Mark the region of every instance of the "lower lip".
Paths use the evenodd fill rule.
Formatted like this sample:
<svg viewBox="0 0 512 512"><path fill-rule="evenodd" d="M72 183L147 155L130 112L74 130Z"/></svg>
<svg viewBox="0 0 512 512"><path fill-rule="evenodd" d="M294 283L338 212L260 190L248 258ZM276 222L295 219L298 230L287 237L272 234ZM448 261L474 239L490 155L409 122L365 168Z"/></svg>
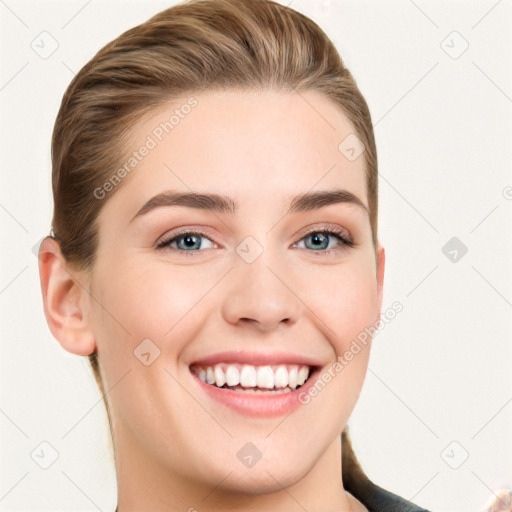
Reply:
<svg viewBox="0 0 512 512"><path fill-rule="evenodd" d="M277 392L272 394L245 392L239 392L204 383L192 370L191 373L195 380L208 397L244 415L254 417L272 417L283 416L289 414L303 404L299 401L299 397L307 395L310 388L314 386L320 372L317 368L311 374L305 384L293 391L282 393Z"/></svg>

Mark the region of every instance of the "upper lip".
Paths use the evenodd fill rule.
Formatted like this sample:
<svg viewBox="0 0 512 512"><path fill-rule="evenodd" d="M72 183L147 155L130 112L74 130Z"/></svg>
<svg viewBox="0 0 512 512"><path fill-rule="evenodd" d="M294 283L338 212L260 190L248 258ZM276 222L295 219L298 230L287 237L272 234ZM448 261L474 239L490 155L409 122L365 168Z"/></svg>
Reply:
<svg viewBox="0 0 512 512"><path fill-rule="evenodd" d="M233 363L253 365L277 365L281 364L298 365L303 365L313 367L319 367L323 364L314 360L310 357L293 353L276 351L272 352L242 351L226 351L212 354L193 361L190 366L196 365L200 366L215 365L221 363Z"/></svg>

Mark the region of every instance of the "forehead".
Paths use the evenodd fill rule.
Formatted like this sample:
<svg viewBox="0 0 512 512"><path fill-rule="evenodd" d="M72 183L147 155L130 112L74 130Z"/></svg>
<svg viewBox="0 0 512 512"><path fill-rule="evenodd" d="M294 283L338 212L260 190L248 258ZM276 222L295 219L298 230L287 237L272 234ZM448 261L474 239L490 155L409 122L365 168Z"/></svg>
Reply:
<svg viewBox="0 0 512 512"><path fill-rule="evenodd" d="M132 165L126 165L123 180L108 198L105 210L122 208L126 215L133 215L142 204L154 195L169 190L219 193L239 198L236 202L264 202L284 208L287 198L311 190L343 187L356 195L367 205L363 154L356 158L347 158L345 142L354 137L354 128L339 106L322 94L312 91L303 92L241 91L227 90L184 96L163 105L135 125L130 133L125 164L130 160Z"/></svg>

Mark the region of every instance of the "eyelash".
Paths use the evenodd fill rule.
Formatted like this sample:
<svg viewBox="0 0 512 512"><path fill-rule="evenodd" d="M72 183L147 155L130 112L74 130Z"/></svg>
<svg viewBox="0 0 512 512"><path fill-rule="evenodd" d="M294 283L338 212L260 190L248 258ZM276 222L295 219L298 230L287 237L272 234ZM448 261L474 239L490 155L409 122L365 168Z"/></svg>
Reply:
<svg viewBox="0 0 512 512"><path fill-rule="evenodd" d="M338 239L339 245L333 249L326 249L319 251L310 250L311 252L319 254L321 256L325 256L336 253L346 248L353 248L356 244L351 239L347 237L344 230L333 228L326 228L320 229L316 228L308 231L294 246L305 238L313 234L325 234L333 236ZM194 257L194 253L205 252L201 250L191 251L186 251L170 247L170 244L185 235L202 236L213 242L207 234L199 230L183 230L168 237L157 243L157 250L165 249L172 250L170 251L184 253L185 255Z"/></svg>

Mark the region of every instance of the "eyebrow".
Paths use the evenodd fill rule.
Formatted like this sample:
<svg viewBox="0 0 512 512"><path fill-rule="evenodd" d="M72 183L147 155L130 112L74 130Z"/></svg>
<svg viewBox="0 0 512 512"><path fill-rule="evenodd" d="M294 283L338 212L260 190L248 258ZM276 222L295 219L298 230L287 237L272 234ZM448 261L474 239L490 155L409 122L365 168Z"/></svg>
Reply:
<svg viewBox="0 0 512 512"><path fill-rule="evenodd" d="M205 193L183 192L168 190L153 197L146 202L135 215L130 222L154 209L162 207L179 206L206 210L226 214L235 215L238 208L237 204L234 200L227 196L216 194ZM292 198L287 214L309 211L321 208L329 205L343 203L353 204L363 209L368 212L366 205L355 195L347 190L339 189L311 192L298 195Z"/></svg>

